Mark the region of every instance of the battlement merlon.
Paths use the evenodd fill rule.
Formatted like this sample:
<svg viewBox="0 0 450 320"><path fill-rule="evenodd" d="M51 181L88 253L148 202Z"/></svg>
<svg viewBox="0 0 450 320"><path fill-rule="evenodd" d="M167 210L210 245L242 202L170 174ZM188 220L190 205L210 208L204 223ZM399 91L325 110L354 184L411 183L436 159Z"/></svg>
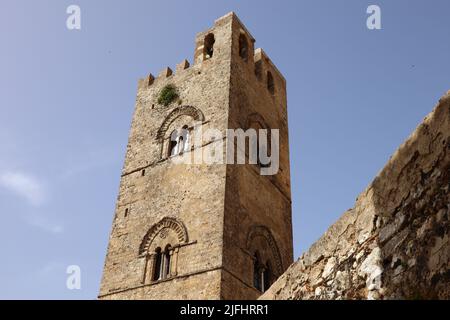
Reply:
<svg viewBox="0 0 450 320"><path fill-rule="evenodd" d="M254 57L255 65L258 61L262 61L263 64L267 64L265 65L270 67L268 68L266 66L266 69L270 69L282 80L284 87L286 86L286 80L282 73L279 70L272 61L262 48L256 48L254 52Z"/></svg>
<svg viewBox="0 0 450 320"><path fill-rule="evenodd" d="M283 75L271 60L264 50L260 48L253 50L255 39L234 12L229 12L229 13L215 20L214 26L204 31L197 33L195 43L194 61L192 66L202 66L204 61L209 60L209 58L205 56L205 47L208 35L219 36L217 32L223 32L223 28L229 25L235 30L238 29L240 33L244 33L250 42L250 48L254 53L250 58L255 69L260 67L263 72L271 71L272 75L280 80L284 88L286 87L286 81ZM176 66L175 73L168 67L162 70L156 78L151 74L150 74L145 78L139 80L138 88L144 88L150 86L157 81L164 81L171 76L179 74L191 67L187 60L184 60ZM217 38L212 38L212 42L218 40Z"/></svg>

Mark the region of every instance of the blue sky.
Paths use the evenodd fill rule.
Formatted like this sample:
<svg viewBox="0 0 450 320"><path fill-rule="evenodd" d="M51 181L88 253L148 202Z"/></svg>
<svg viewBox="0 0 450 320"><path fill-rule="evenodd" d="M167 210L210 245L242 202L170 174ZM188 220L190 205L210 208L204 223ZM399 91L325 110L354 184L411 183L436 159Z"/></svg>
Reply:
<svg viewBox="0 0 450 320"><path fill-rule="evenodd" d="M256 46L265 50L287 79L290 138L295 257L299 256L347 209L353 206L355 198L366 187L396 149L432 109L437 101L450 87L450 24L448 18L450 2L446 0L418 1L311 0L307 1L193 1L43 1L1 0L0 5L0 209L2 220L0 238L2 257L0 267L0 298L19 298L94 299L98 291L136 92L137 79L151 72L155 75L166 66L173 67L185 58L192 61L195 34L212 26L214 20L230 11L235 11L257 40ZM371 4L380 5L382 15L382 30L367 30L366 25L366 8ZM66 9L71 3L81 6L81 31L69 31L66 27ZM74 264L82 267L81 290L67 290L65 267Z"/></svg>

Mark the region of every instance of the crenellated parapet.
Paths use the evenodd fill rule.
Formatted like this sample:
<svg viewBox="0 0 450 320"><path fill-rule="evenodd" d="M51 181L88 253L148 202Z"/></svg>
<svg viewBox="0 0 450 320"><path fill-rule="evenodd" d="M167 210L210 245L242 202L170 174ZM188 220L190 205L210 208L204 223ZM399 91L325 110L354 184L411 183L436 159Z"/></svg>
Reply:
<svg viewBox="0 0 450 320"><path fill-rule="evenodd" d="M241 59L246 65L246 72L253 73L256 78L271 94L275 95L278 90L282 89L282 95L285 95L286 80L282 74L274 64L263 49L254 47L255 39L233 11L226 15L216 20L213 27L197 34L195 40L194 58L192 67L187 59L176 65L175 72L169 67L164 68L155 78L151 73L146 77L139 80L139 89L144 89L156 85L172 81L176 78L185 76L187 72L195 73L208 72L209 69L214 68L219 64L226 64L231 65L233 61L237 62ZM230 37L230 25L233 30Z"/></svg>

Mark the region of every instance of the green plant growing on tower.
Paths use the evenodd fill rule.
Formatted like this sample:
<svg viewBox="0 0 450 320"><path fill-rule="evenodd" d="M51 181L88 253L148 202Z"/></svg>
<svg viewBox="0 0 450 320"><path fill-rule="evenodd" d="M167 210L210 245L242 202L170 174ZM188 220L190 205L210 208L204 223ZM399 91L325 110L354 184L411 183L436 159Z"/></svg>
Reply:
<svg viewBox="0 0 450 320"><path fill-rule="evenodd" d="M167 106L171 103L176 99L178 98L178 94L176 89L174 85L170 84L169 84L165 86L164 86L160 92L159 95L158 99L158 103L162 105Z"/></svg>

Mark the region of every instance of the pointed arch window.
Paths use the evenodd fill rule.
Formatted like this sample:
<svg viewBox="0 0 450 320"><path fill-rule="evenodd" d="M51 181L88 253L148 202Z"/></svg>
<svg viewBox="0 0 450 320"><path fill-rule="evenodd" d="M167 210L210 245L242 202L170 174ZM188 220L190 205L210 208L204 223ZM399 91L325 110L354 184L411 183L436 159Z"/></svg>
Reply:
<svg viewBox="0 0 450 320"><path fill-rule="evenodd" d="M183 136L179 136L178 141L178 154L182 153L184 151L185 143L184 138Z"/></svg>
<svg viewBox="0 0 450 320"><path fill-rule="evenodd" d="M253 284L256 289L260 291L261 291L261 275L259 270L260 270L258 253L255 253L254 257L253 272Z"/></svg>
<svg viewBox="0 0 450 320"><path fill-rule="evenodd" d="M164 253L164 262L163 275L163 279L167 278L170 276L171 264L171 251L172 249L170 245L171 244L167 245L165 250Z"/></svg>
<svg viewBox="0 0 450 320"><path fill-rule="evenodd" d="M169 145L168 156L175 156L183 153L184 152L188 151L190 146L190 131L187 125L186 125L180 130L175 130L171 133Z"/></svg>
<svg viewBox="0 0 450 320"><path fill-rule="evenodd" d="M264 292L270 287L272 279L272 277L270 269L270 263L268 262L267 261L264 265L261 261L260 256L258 252L255 252L254 258L253 271L253 280L254 284L253 284L256 289L262 292Z"/></svg>
<svg viewBox="0 0 450 320"><path fill-rule="evenodd" d="M271 271L270 264L269 262L266 262L262 272L262 292L264 292L271 286L272 282L272 275Z"/></svg>
<svg viewBox="0 0 450 320"><path fill-rule="evenodd" d="M171 135L171 138L169 144L169 150L168 155L170 156L174 156L178 154L178 138L176 130L174 130Z"/></svg>
<svg viewBox="0 0 450 320"><path fill-rule="evenodd" d="M239 41L239 55L246 63L248 60L248 42L246 37L244 34L240 34Z"/></svg>
<svg viewBox="0 0 450 320"><path fill-rule="evenodd" d="M204 61L213 57L214 51L215 38L213 33L211 33L207 35L204 40Z"/></svg>
<svg viewBox="0 0 450 320"><path fill-rule="evenodd" d="M161 248L157 247L155 251L155 259L154 272L152 278L153 282L154 281L160 280L161 276L162 260Z"/></svg>
<svg viewBox="0 0 450 320"><path fill-rule="evenodd" d="M153 282L175 277L178 273L178 254L181 247L188 243L188 236L187 231L183 223L177 219L172 217L165 217L157 223L152 226L147 232L144 237L139 248L139 257L143 258L142 265L142 278L141 282L144 284L150 284Z"/></svg>
<svg viewBox="0 0 450 320"><path fill-rule="evenodd" d="M171 264L172 248L170 244L168 244L163 252L159 247L155 250L154 255L154 269L153 267L154 272L152 277L152 281L164 280L171 276Z"/></svg>

